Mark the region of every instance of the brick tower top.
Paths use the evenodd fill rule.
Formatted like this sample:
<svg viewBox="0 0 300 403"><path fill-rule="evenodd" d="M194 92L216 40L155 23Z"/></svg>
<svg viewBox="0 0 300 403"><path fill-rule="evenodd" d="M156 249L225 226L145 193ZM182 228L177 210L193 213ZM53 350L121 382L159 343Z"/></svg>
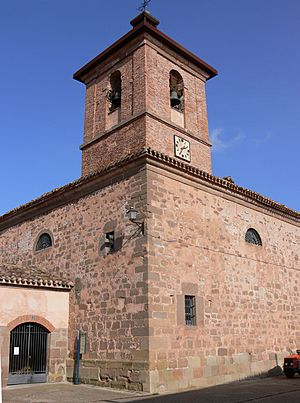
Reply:
<svg viewBox="0 0 300 403"><path fill-rule="evenodd" d="M206 108L205 82L217 74L215 69L156 28L160 22L147 11L143 11L131 21L132 29L122 37L74 74L74 79L86 84L86 100L84 142L81 147L82 153L82 174L85 175L103 168L109 164L139 151L144 147L149 147L189 163L203 170L211 172L211 161Z"/></svg>

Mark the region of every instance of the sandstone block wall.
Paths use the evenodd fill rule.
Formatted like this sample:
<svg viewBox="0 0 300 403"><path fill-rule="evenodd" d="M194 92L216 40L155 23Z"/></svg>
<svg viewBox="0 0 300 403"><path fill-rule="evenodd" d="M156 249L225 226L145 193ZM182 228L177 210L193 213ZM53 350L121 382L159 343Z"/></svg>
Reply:
<svg viewBox="0 0 300 403"><path fill-rule="evenodd" d="M23 267L34 266L46 268L51 275L64 276L73 281L76 285L70 293L70 305L68 354L68 379L73 379L77 331L81 330L87 334L87 352L83 355L81 380L91 379L95 383L125 384L129 388L146 388L149 383L145 369L148 365L148 330L147 263L144 237L140 234L136 234L137 227L128 220L126 212L130 206L137 208L143 217L146 202L145 169L138 170L133 176L123 174L105 184L103 188L75 202L53 210L2 232L0 236L0 263L13 263ZM44 230L51 231L54 242L53 247L37 252L33 250L37 235ZM103 246L103 235L114 230L118 248L114 253L106 254ZM55 370L55 359L64 354L56 349L50 357L50 371ZM53 343L57 343L56 335L52 335Z"/></svg>
<svg viewBox="0 0 300 403"><path fill-rule="evenodd" d="M151 392L201 387L234 380L265 371L281 363L286 350L299 348L300 332L297 322L297 314L300 304L299 281L299 224L280 217L245 202L205 187L200 184L152 166L148 173L148 231L149 253L148 269L149 285L149 335ZM197 326L186 326L184 314L184 295L196 296ZM252 227L258 231L262 239L262 246L245 243L245 232Z"/></svg>
<svg viewBox="0 0 300 403"><path fill-rule="evenodd" d="M66 377L73 380L77 330L81 330L87 334L87 352L82 356L80 381L101 385L156 392L181 390L193 387L201 387L229 381L265 371L281 363L286 350L299 348L299 331L296 318L300 303L299 286L299 224L202 183L191 176L172 171L149 163L117 172L107 180L104 176L102 185L93 193L3 231L0 236L0 263L48 268L50 273L73 280L76 285L70 294L70 307ZM60 339L64 337L64 330L60 328L58 335L52 334L53 353L50 357L50 380L59 380L63 376L59 359L65 356L66 346ZM196 296L196 326L186 326L184 314L184 295ZM145 236L136 233L137 227L128 220L125 213L130 206L137 208L141 219L145 219ZM38 252L34 251L36 237L44 230L50 231L54 241L53 247ZM104 233L115 231L118 248L111 254L103 246ZM245 233L251 226L260 233L263 245L259 246L245 243Z"/></svg>

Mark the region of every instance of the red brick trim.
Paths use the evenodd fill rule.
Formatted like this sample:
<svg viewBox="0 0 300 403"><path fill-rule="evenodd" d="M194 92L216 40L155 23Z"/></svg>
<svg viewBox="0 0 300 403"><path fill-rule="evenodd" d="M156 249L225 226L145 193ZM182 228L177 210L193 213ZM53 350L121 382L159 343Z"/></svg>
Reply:
<svg viewBox="0 0 300 403"><path fill-rule="evenodd" d="M8 323L7 327L10 331L14 329L17 326L23 323L30 322L34 322L39 324L45 327L49 332L54 332L55 328L48 320L40 316L36 315L23 315L18 317L12 321Z"/></svg>
<svg viewBox="0 0 300 403"><path fill-rule="evenodd" d="M84 66L73 75L74 79L79 81L85 83L86 74L90 72L94 68L101 63L111 55L124 46L133 39L141 35L143 39L146 31L148 33L152 36L157 39L165 45L181 55L186 59L202 69L208 74L208 80L218 74L217 70L198 57L178 43L159 30L145 19L142 19L140 23L101 53Z"/></svg>

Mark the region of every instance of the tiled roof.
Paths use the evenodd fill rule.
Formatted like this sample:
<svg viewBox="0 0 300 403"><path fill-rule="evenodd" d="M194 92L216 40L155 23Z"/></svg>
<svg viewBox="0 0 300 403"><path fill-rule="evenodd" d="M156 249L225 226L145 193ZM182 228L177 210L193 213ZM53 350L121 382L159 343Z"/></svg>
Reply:
<svg viewBox="0 0 300 403"><path fill-rule="evenodd" d="M100 177L106 173L116 168L124 166L129 163L144 157L159 161L166 165L177 168L214 186L221 189L227 193L234 196L236 195L249 202L253 202L262 207L267 208L275 213L280 214L292 219L300 220L300 213L266 197L260 194L237 185L230 180L214 176L191 165L180 161L175 158L149 148L144 148L136 153L128 155L124 158L98 171L78 179L68 184L53 190L44 194L38 198L16 208L8 212L0 217L0 229L10 227L4 224L12 218L18 216L34 207L40 206L52 200L61 198L64 193L76 190ZM82 197L82 193L78 191L78 198Z"/></svg>
<svg viewBox="0 0 300 403"><path fill-rule="evenodd" d="M64 289L68 290L73 287L73 283L65 279L59 278L54 275L49 275L49 271L45 269L38 268L34 267L22 267L11 264L7 265L3 263L0 267L0 284L6 285L19 286L39 287L57 289Z"/></svg>
<svg viewBox="0 0 300 403"><path fill-rule="evenodd" d="M235 184L231 179L221 178L210 174L206 172L196 168L191 165L182 162L175 159L164 154L148 148L147 153L153 157L171 165L176 166L183 170L192 174L208 182L221 188L226 189L230 193L237 194L243 196L250 201L254 201L266 207L270 207L282 213L290 216L300 220L300 214L299 212L289 208L286 206L264 196L251 190L242 187Z"/></svg>

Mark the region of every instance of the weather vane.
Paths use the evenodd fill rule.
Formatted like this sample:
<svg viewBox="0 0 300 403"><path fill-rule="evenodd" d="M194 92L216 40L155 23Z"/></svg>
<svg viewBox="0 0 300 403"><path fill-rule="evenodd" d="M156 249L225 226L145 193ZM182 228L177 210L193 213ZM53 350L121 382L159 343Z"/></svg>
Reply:
<svg viewBox="0 0 300 403"><path fill-rule="evenodd" d="M149 4L151 0L143 0L143 1L142 5L138 8L139 11L144 12L147 10L148 4Z"/></svg>

